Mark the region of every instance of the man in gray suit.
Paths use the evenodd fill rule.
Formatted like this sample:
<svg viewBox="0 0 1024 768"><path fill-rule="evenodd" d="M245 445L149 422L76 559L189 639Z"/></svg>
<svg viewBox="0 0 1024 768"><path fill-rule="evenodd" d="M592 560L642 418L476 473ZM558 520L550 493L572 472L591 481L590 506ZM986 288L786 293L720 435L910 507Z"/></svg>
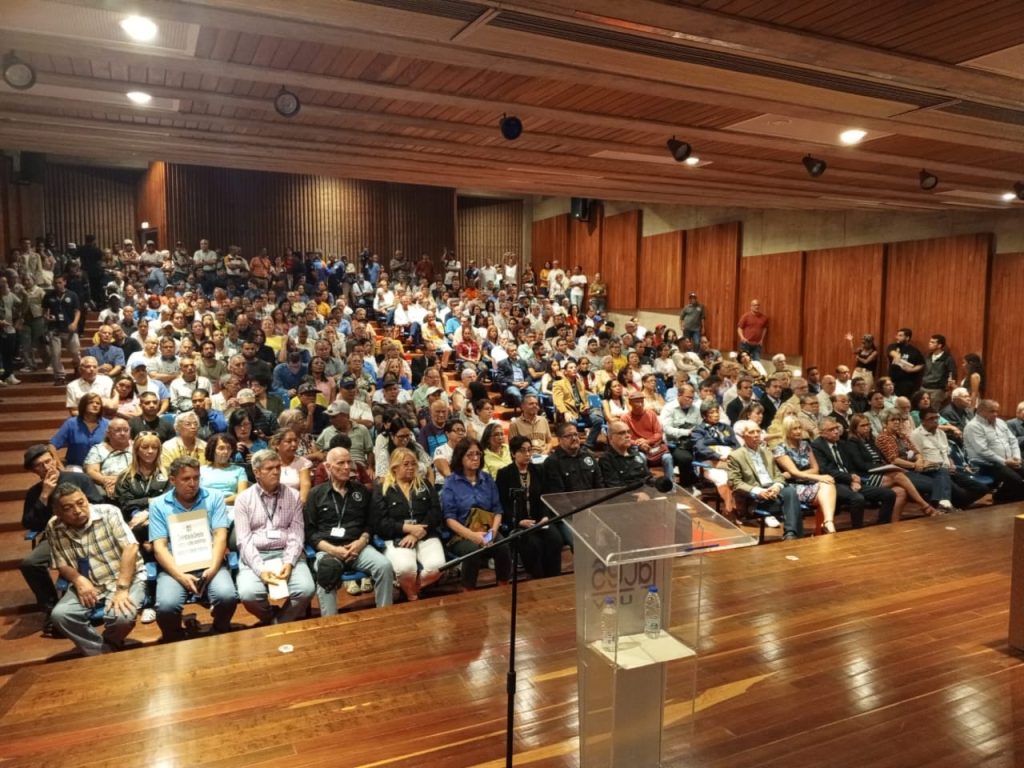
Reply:
<svg viewBox="0 0 1024 768"><path fill-rule="evenodd" d="M742 446L731 453L727 461L728 482L730 487L737 496L750 498L756 506L774 515L782 513L783 520L784 540L801 538L803 531L803 518L796 490L793 486L788 485L776 465L768 448L762 445L762 430L754 422L743 420L734 425L734 431L742 442Z"/></svg>

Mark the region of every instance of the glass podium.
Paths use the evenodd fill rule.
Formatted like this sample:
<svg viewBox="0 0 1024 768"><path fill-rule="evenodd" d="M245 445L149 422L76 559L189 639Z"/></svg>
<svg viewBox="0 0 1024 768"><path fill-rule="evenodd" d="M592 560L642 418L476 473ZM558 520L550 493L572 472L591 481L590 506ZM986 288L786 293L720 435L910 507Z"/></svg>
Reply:
<svg viewBox="0 0 1024 768"><path fill-rule="evenodd" d="M648 488L590 507L564 520L573 532L576 593L580 764L584 768L647 768L651 766L686 765L691 743L700 634L701 565L703 553L754 545L758 542L679 486L665 494ZM546 495L542 499L554 513L564 513L606 496L610 489ZM644 601L650 585L657 585L661 601L661 631L655 639L644 634ZM614 604L615 641L607 648L602 641L602 610L609 596Z"/></svg>

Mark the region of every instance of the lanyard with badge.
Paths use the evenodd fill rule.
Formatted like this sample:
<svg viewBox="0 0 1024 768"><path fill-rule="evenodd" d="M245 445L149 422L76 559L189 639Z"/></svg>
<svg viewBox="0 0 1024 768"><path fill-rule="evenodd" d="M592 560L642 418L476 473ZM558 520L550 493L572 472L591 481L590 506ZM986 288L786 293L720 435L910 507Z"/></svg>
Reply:
<svg viewBox="0 0 1024 768"><path fill-rule="evenodd" d="M275 520L280 494L280 488L273 495L272 507L268 507L266 501L262 492L258 492L258 497L265 513L268 523L266 534L267 538L271 540L277 540L281 538L281 531L277 530Z"/></svg>
<svg viewBox="0 0 1024 768"><path fill-rule="evenodd" d="M343 505L339 508L337 501L337 493L332 493L332 499L337 516L337 525L331 528L330 538L344 539L346 529L342 524L348 501L348 494L343 495Z"/></svg>

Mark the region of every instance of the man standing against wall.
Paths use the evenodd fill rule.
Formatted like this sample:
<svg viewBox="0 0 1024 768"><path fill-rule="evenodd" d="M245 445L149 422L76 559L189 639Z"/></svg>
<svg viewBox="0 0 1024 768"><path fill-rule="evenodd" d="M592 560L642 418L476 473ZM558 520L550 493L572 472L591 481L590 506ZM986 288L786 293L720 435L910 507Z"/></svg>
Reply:
<svg viewBox="0 0 1024 768"><path fill-rule="evenodd" d="M689 303L682 308L680 315L681 331L683 336L691 339L694 351L699 354L701 347L701 339L705 332L705 307L698 302L696 292L690 292L689 297Z"/></svg>
<svg viewBox="0 0 1024 768"><path fill-rule="evenodd" d="M750 305L750 311L740 318L737 330L739 341L739 350L748 352L753 360L760 361L768 324L768 318L761 310L760 300L754 299Z"/></svg>

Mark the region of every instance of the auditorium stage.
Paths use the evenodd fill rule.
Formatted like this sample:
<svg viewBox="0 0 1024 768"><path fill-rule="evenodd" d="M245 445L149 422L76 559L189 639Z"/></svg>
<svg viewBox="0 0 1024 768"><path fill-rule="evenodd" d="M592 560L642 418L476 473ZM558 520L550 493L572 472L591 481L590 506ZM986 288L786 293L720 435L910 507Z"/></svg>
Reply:
<svg viewBox="0 0 1024 768"><path fill-rule="evenodd" d="M739 768L758 766L900 766L1011 766L1024 764L1024 664L1006 645L1013 517L1024 505L1013 505L805 540L707 555L695 757L688 765ZM508 592L486 591L164 646L147 647L117 655L21 669L0 691L0 756L3 765L46 766L401 766L434 768L502 765ZM577 766L575 649L572 576L521 586L517 766Z"/></svg>

